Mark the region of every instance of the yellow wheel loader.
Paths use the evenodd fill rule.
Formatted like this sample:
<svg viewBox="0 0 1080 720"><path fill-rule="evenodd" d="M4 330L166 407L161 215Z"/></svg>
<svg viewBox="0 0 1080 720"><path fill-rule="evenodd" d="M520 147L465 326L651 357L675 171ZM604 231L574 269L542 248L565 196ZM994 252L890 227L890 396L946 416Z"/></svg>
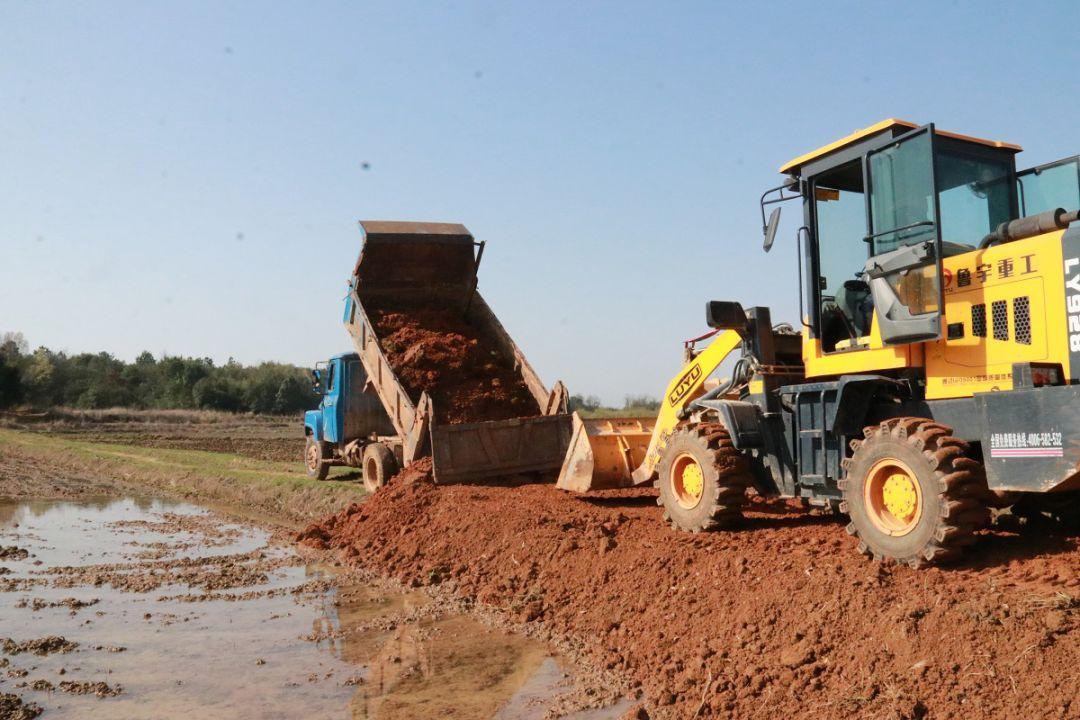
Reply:
<svg viewBox="0 0 1080 720"><path fill-rule="evenodd" d="M765 220L766 206L789 201L802 202L803 218L797 233L801 328L774 326L768 309L718 301L707 302L706 321L716 332L704 349L689 345L685 365L668 385L656 420L590 420L574 416L572 440L557 485L575 491L655 483L666 520L691 533L725 526L739 517L749 487L764 495L795 498L845 514L862 553L915 566L956 559L986 521L991 505L1076 517L1080 487L1080 222L1080 157L1016 172L1017 147L889 118L783 165L784 183L762 195L761 210L766 252L776 236L780 207ZM731 354L738 356L730 378L709 389L707 381Z"/></svg>

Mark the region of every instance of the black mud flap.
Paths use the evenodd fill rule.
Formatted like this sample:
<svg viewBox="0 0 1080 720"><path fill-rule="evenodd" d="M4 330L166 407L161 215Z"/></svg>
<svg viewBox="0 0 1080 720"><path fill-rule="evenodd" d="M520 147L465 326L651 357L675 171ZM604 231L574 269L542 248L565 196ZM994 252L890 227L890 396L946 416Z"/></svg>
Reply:
<svg viewBox="0 0 1080 720"><path fill-rule="evenodd" d="M983 452L989 488L993 490L1036 492L1071 489L1080 485L1080 385L1020 389L975 395L974 401L984 421Z"/></svg>
<svg viewBox="0 0 1080 720"><path fill-rule="evenodd" d="M720 417L722 423L727 430L736 449L743 450L763 447L764 440L761 428L761 412L758 407L749 402L729 400L701 400L694 403L696 407L708 408L716 411Z"/></svg>

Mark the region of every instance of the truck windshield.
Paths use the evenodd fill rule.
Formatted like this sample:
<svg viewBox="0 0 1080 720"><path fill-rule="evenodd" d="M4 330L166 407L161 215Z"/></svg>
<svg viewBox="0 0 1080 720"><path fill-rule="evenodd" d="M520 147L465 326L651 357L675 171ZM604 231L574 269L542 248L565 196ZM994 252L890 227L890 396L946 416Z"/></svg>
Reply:
<svg viewBox="0 0 1080 720"><path fill-rule="evenodd" d="M938 150L936 160L936 175L940 212L941 237L944 242L973 247L999 224L1013 219L1012 186L1010 179L1011 161L1007 158L993 158L971 154L945 147Z"/></svg>

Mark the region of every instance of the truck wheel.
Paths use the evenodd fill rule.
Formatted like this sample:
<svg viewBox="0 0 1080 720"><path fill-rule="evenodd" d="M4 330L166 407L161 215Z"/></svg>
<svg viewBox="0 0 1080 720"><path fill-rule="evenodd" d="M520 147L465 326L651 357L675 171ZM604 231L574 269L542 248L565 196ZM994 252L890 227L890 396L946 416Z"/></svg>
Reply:
<svg viewBox="0 0 1080 720"><path fill-rule="evenodd" d="M746 489L753 481L747 459L734 447L725 428L719 423L701 423L674 432L665 446L658 465L658 478L654 484L659 490L658 504L664 508L664 520L683 531L696 532L729 526L741 518L741 510L746 501Z"/></svg>
<svg viewBox="0 0 1080 720"><path fill-rule="evenodd" d="M864 429L865 440L852 440L853 456L842 462L847 475L838 483L844 498L840 509L851 518L846 531L857 538L859 552L879 560L886 559L905 563L915 568L956 559L964 547L975 541L975 531L986 523L985 478L982 464L968 455L969 443L953 437L951 428L923 418L896 418Z"/></svg>
<svg viewBox="0 0 1080 720"><path fill-rule="evenodd" d="M374 442L366 446L363 453L362 468L363 482L366 490L370 493L374 493L380 488L386 485L389 480L398 470L395 456L389 448L381 443Z"/></svg>
<svg viewBox="0 0 1080 720"><path fill-rule="evenodd" d="M328 475L330 467L329 463L324 461L328 459L328 444L323 441L315 441L310 435L307 439L305 450L305 463L308 476L309 476L321 481L326 479Z"/></svg>

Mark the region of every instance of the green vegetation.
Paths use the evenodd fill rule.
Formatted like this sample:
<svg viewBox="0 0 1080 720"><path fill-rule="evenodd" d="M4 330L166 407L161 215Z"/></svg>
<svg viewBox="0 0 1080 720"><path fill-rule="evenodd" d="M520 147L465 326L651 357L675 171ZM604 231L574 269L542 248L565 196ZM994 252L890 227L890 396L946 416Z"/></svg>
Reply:
<svg viewBox="0 0 1080 720"><path fill-rule="evenodd" d="M318 400L311 390L311 382L306 370L288 364L264 363L254 366L244 366L232 360L218 367L210 358L163 357L159 359L145 351L129 364L105 352L69 355L42 347L31 353L21 333L5 333L0 339L0 409L23 405L36 408L63 406L91 409L118 407L166 409L206 409L267 414L293 414L316 406Z"/></svg>
<svg viewBox="0 0 1080 720"><path fill-rule="evenodd" d="M330 480L318 481L308 477L299 463L271 462L225 453L186 449L156 448L82 440L53 435L0 428L0 455L31 461L35 466L75 470L80 474L111 479L126 485L142 486L197 502L220 503L242 515L264 515L284 524L301 525L362 500L366 494L352 468L332 468Z"/></svg>
<svg viewBox="0 0 1080 720"><path fill-rule="evenodd" d="M627 395L621 408L603 406L599 398L593 395L586 396L578 395L571 395L569 402L569 410L578 412L584 417L622 417L655 416L660 407L660 401L648 395Z"/></svg>

